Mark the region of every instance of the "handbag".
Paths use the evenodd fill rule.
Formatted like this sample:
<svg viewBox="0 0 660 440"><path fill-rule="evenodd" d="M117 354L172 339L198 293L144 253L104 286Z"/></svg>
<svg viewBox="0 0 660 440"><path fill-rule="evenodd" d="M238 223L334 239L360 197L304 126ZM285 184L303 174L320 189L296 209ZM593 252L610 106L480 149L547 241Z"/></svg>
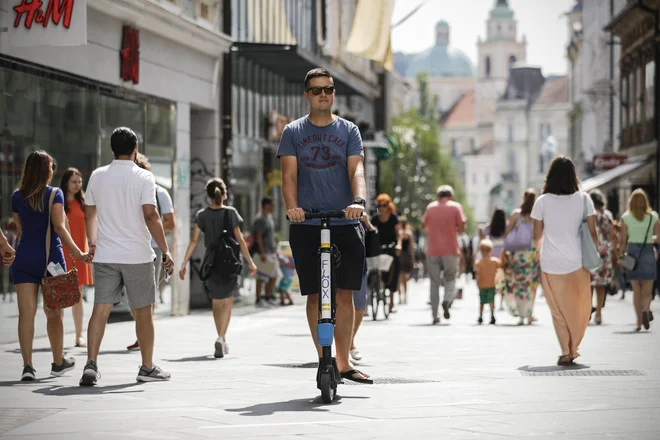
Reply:
<svg viewBox="0 0 660 440"><path fill-rule="evenodd" d="M633 257L633 256L626 253L620 258L619 263L621 267L627 271L631 272L637 269L640 260L643 252L647 244L646 241L646 237L648 237L648 233L653 220L653 216L650 216L649 224L646 231L645 237L645 241L642 246L639 252L637 257Z"/></svg>
<svg viewBox="0 0 660 440"><path fill-rule="evenodd" d="M588 226L587 223L587 196L583 194L583 215L582 222L580 226L582 257L582 264L583 268L590 272L597 270L600 266L602 262L600 255L595 245Z"/></svg>
<svg viewBox="0 0 660 440"><path fill-rule="evenodd" d="M504 239L504 249L507 251L514 252L518 251L529 250L531 246L533 237L533 224L521 222L519 218L515 226Z"/></svg>
<svg viewBox="0 0 660 440"><path fill-rule="evenodd" d="M75 267L75 260L72 255L71 259L73 268L65 274L49 277L45 267L44 276L41 283L43 297L45 307L52 310L68 308L78 303L81 298L77 269ZM51 242L51 214L53 202L57 191L54 187L51 192L48 208L48 227L46 235L46 266L49 262L49 258Z"/></svg>

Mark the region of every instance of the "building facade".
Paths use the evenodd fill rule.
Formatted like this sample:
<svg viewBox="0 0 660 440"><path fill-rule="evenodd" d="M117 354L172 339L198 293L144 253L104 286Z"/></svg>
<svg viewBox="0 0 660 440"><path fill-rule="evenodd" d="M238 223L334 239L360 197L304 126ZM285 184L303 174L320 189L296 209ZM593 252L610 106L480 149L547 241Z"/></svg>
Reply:
<svg viewBox="0 0 660 440"><path fill-rule="evenodd" d="M4 226L11 215L11 194L17 184L25 158L36 149L47 150L59 164L53 183L58 185L62 170L73 165L83 173L85 184L92 170L113 160L108 139L116 126L130 126L138 133L140 151L149 156L157 182L171 193L177 212L177 228L170 238L175 261L182 261L190 237L191 159L196 157L208 168L216 168L220 161L220 110L223 54L230 50L232 40L222 27L223 17L221 5L208 1L186 1L92 0L62 3L73 7L60 15L51 15L48 27L31 26L29 15L13 8L22 2L12 0L1 4L7 8L0 11L0 28L8 30L0 34L0 123L3 127L0 136L0 216ZM172 314L188 313L190 284L173 278Z"/></svg>
<svg viewBox="0 0 660 440"><path fill-rule="evenodd" d="M606 36L602 39L613 42L617 47L613 52L615 58L610 82L612 111L609 115L603 110L596 109L593 119L598 127L609 128L613 139L611 151L604 149L602 155L594 155L591 167L594 176L583 182L582 186L584 190L599 189L607 195L608 208L618 217L626 210L630 193L637 188L645 189L654 210L660 207L658 185L658 95L657 86L660 40L660 0L613 1L608 9L603 5L590 13L589 17L598 17L601 30ZM583 149L590 149L584 153L586 159L592 151L588 143L594 132L604 137L597 129L583 132ZM587 7L594 2L584 1L583 20L587 20ZM595 88L585 90L589 97L593 96ZM610 148L606 137L605 147Z"/></svg>

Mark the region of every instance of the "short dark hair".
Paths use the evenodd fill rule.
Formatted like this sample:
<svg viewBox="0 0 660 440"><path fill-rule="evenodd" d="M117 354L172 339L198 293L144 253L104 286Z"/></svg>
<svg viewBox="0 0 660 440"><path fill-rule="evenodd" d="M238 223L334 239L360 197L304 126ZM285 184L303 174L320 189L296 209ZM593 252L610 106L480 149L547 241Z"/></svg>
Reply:
<svg viewBox="0 0 660 440"><path fill-rule="evenodd" d="M546 176L544 187L542 192L543 194L566 195L570 195L579 191L579 182L574 164L568 157L560 156L553 160Z"/></svg>
<svg viewBox="0 0 660 440"><path fill-rule="evenodd" d="M589 193L593 203L596 209L604 208L606 204L605 199L605 198L602 192L596 189L594 190L593 190Z"/></svg>
<svg viewBox="0 0 660 440"><path fill-rule="evenodd" d="M325 77L332 78L332 76L329 71L323 68L315 68L311 70L306 74L304 82L306 91L309 87L309 82L312 78L321 77Z"/></svg>
<svg viewBox="0 0 660 440"><path fill-rule="evenodd" d="M271 197L265 196L267 197L263 197L261 201L261 205L262 209L267 205L273 204L273 200Z"/></svg>
<svg viewBox="0 0 660 440"><path fill-rule="evenodd" d="M116 158L120 156L127 156L132 154L138 141L137 136L133 130L127 127L118 127L112 133L110 141L112 150L115 157Z"/></svg>

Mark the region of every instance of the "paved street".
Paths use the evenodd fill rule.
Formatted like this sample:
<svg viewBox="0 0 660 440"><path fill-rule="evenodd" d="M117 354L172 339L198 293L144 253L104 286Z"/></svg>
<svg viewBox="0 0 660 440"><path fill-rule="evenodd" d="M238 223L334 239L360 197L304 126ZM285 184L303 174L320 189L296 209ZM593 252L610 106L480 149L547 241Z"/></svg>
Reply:
<svg viewBox="0 0 660 440"><path fill-rule="evenodd" d="M64 378L47 378L51 361L46 338L36 340L35 365L39 381L28 384L20 383L21 362L16 343L0 345L0 439L81 439L149 438L160 439L217 438L387 439L416 438L450 439L658 439L660 428L654 416L660 406L660 348L658 330L633 335L634 314L630 294L625 301L610 297L604 310L604 326L590 326L581 350L583 366L567 370L554 366L559 349L544 300L538 299L536 313L539 320L534 326L516 327L516 320L499 311L497 326L476 326L477 297L473 287L454 305L451 322L431 327L426 280L414 286L409 302L387 321L365 321L357 340L365 357L360 367L377 379L373 386L342 384L339 397L331 406L320 403L314 380L314 358L302 306L270 309L235 317L229 329L230 356L220 360L213 359L214 326L209 313L196 313L186 317L159 319L156 324L158 364L172 373L171 383L136 384L140 354L126 352L123 347L135 337L132 322L113 323L108 327L99 364L102 375L99 386L90 389L77 386L85 358L83 349L71 349L79 364L74 373Z"/></svg>

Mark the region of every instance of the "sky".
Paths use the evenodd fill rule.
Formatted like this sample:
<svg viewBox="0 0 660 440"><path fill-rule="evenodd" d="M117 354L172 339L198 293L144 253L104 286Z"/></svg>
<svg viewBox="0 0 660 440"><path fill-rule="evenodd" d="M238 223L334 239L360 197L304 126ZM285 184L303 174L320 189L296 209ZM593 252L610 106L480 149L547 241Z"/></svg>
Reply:
<svg viewBox="0 0 660 440"><path fill-rule="evenodd" d="M497 0L427 0L417 13L402 24L392 30L392 47L394 52L416 53L431 47L435 40L434 30L436 22L444 19L450 24L450 45L464 52L477 67L477 39L479 35L484 41L486 32L486 21ZM567 73L566 47L568 43L568 26L564 13L572 9L576 0L508 0L508 4L513 10L518 21L519 40L524 33L527 38L527 63L541 66L544 75ZM392 24L396 23L423 0L396 0Z"/></svg>

